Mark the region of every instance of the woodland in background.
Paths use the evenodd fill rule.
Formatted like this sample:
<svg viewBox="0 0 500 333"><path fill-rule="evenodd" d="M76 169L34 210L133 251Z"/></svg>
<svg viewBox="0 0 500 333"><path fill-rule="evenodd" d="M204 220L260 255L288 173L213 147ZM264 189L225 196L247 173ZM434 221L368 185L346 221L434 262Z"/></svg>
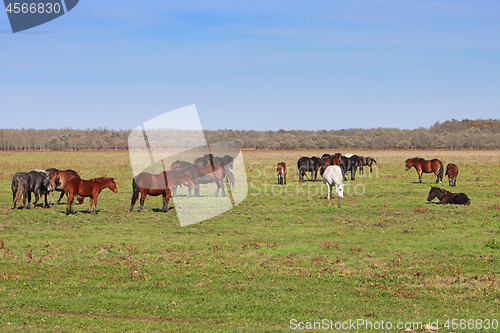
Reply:
<svg viewBox="0 0 500 333"><path fill-rule="evenodd" d="M349 148L372 149L500 149L500 120L471 120L467 119L459 121L454 119L442 123L438 122L429 128L420 128L413 130L402 130L395 128L352 129L311 131L297 130L260 131L250 130L230 130L204 131L206 139L210 143L231 141L242 148L271 149L345 149ZM104 128L81 130L68 128L39 130L31 129L0 129L0 150L36 150L127 149L130 130L111 130Z"/></svg>

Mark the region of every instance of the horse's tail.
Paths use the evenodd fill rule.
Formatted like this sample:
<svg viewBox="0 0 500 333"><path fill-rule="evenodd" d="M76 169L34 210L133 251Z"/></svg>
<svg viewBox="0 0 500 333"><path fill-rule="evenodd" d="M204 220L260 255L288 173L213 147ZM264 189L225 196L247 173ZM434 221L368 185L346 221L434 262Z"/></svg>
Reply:
<svg viewBox="0 0 500 333"><path fill-rule="evenodd" d="M19 176L15 179L17 179L17 189L14 198L14 205L20 200L24 191L24 185L23 180L21 176Z"/></svg>
<svg viewBox="0 0 500 333"><path fill-rule="evenodd" d="M235 179L234 175L229 169L229 167L226 171L226 175L230 186L231 187L235 185Z"/></svg>
<svg viewBox="0 0 500 333"><path fill-rule="evenodd" d="M137 201L139 194L140 191L139 186L137 181L137 177L136 175L133 179L132 184L133 191L133 195L131 201L135 203Z"/></svg>
<svg viewBox="0 0 500 333"><path fill-rule="evenodd" d="M376 164L377 164L376 160L372 158L372 161Z"/></svg>
<svg viewBox="0 0 500 333"><path fill-rule="evenodd" d="M443 169L444 171L443 163L439 160L438 160L440 164L440 168L438 172L438 176L441 181L443 177Z"/></svg>

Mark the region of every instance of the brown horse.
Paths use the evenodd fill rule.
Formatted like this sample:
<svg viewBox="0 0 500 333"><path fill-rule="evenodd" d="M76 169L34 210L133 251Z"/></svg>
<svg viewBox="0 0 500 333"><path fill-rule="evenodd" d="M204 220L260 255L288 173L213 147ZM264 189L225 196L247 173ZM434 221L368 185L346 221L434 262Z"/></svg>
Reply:
<svg viewBox="0 0 500 333"><path fill-rule="evenodd" d="M56 204L59 205L61 200L64 197L65 193L64 187L65 188L67 183L70 179L75 177L80 178L77 172L70 170L59 170L54 168L50 168L46 170L47 174L51 179L51 186L52 188L51 192L52 204L54 204L54 197L55 191L61 192L60 196ZM83 197L78 196L77 198L80 204L83 203Z"/></svg>
<svg viewBox="0 0 500 333"><path fill-rule="evenodd" d="M281 185L286 185L286 180L287 168L285 162L281 162L277 164L277 168L278 184Z"/></svg>
<svg viewBox="0 0 500 333"><path fill-rule="evenodd" d="M90 202L88 212L91 212L92 205L94 205L94 209L97 213L97 199L100 193L103 189L108 188L115 193L118 191L115 182L113 178L106 178L104 177L87 180L82 180L84 179L74 177L67 182L66 186L65 191L68 196L68 201L67 205L66 214L74 214L72 206L74 197L78 195L82 197L90 197Z"/></svg>
<svg viewBox="0 0 500 333"><path fill-rule="evenodd" d="M416 157L405 161L406 165L405 170L408 171L411 167L415 167L416 170L419 176L419 183L422 183L422 173L433 173L437 176L436 183L441 183L443 176L443 165L441 161L437 159L427 160L420 158Z"/></svg>
<svg viewBox="0 0 500 333"><path fill-rule="evenodd" d="M182 183L187 186L191 191L195 186L189 177L188 173L178 173L171 171L165 171L158 174L152 174L144 172L134 177L132 185L133 187L133 195L131 199L131 204L130 211L132 213L140 192L141 196L140 201L140 211L144 210L144 202L147 195L155 196L162 195L163 197L163 204L162 211L166 213L168 210L168 204L171 194L171 190L176 186Z"/></svg>
<svg viewBox="0 0 500 333"><path fill-rule="evenodd" d="M224 197L226 196L224 184L225 173L225 169L223 167L216 164L206 167L199 167L200 171L206 174L206 176L203 176L200 180L201 183L206 182L215 182L217 186L217 190L214 192L214 196L217 197L220 189L222 189L222 196Z"/></svg>
<svg viewBox="0 0 500 333"><path fill-rule="evenodd" d="M449 177L449 185L455 187L456 185L456 180L458 173L458 168L455 164L451 163L450 163L447 165L447 169L445 175Z"/></svg>
<svg viewBox="0 0 500 333"><path fill-rule="evenodd" d="M453 204L470 205L471 201L465 193L452 193L446 190L436 187L432 186L428 196L428 201L432 201L436 196L441 200L436 204Z"/></svg>

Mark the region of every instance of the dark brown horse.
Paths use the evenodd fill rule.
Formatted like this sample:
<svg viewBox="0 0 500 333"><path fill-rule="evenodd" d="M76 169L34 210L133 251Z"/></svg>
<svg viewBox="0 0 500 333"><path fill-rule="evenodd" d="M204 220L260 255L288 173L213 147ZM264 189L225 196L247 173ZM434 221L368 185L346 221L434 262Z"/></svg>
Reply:
<svg viewBox="0 0 500 333"><path fill-rule="evenodd" d="M182 183L187 186L191 191L195 186L189 177L188 173L178 173L171 171L165 171L158 174L152 174L144 172L134 177L132 185L133 187L133 195L131 199L131 204L130 211L132 213L140 192L141 196L140 201L140 210L143 211L145 199L149 193L149 195L154 196L163 195L163 202L162 211L166 213L168 212L168 204L171 194L171 190L176 186Z"/></svg>
<svg viewBox="0 0 500 333"><path fill-rule="evenodd" d="M470 205L471 201L465 193L452 193L446 190L436 187L432 186L428 196L428 201L432 201L436 197L438 197L440 201L436 204L451 204Z"/></svg>
<svg viewBox="0 0 500 333"><path fill-rule="evenodd" d="M46 169L47 174L51 179L51 188L52 188L51 192L52 204L54 204L54 197L55 191L61 192L59 199L56 201L59 206L61 199L65 196L65 191L64 189L67 183L70 179L75 177L80 178L77 172L70 170L59 170L54 168ZM79 204L83 203L83 197L78 197Z"/></svg>
<svg viewBox="0 0 500 333"><path fill-rule="evenodd" d="M415 168L419 176L419 183L422 183L422 173L433 173L437 176L436 183L441 183L443 176L443 165L441 161L437 159L427 160L422 158L415 157L415 158L405 160L406 165L405 170L408 171L411 167Z"/></svg>
<svg viewBox="0 0 500 333"><path fill-rule="evenodd" d="M376 160L371 157L368 156L366 157L359 156L358 159L360 167L360 173L364 173L364 166L369 166L370 170L370 173L372 173L372 165L373 163L377 164Z"/></svg>
<svg viewBox="0 0 500 333"><path fill-rule="evenodd" d="M74 177L67 182L65 189L68 199L66 214L73 214L74 212L72 207L73 203L74 196L86 197L90 197L90 201L88 210L89 214L91 211L92 205L94 205L94 209L97 213L97 200L100 193L103 189L108 188L115 193L118 191L115 182L113 178L106 178L104 177L87 180L82 180L84 179Z"/></svg>
<svg viewBox="0 0 500 333"><path fill-rule="evenodd" d="M281 162L277 164L277 168L278 184L281 185L286 185L286 180L287 168L285 162Z"/></svg>
<svg viewBox="0 0 500 333"><path fill-rule="evenodd" d="M447 170L446 171L445 176L448 176L449 180L449 185L455 187L456 185L456 180L458 173L458 168L455 164L451 163L450 162L447 166Z"/></svg>

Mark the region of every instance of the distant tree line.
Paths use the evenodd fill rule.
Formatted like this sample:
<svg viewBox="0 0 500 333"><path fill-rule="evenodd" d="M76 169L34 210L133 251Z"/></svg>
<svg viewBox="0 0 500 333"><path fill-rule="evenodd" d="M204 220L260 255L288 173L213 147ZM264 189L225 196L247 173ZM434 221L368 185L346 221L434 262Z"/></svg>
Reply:
<svg viewBox="0 0 500 333"><path fill-rule="evenodd" d="M269 149L344 149L351 148L374 149L500 149L500 120L471 120L467 119L459 121L455 119L441 123L438 122L429 128L420 128L413 130L402 130L395 128L352 129L311 131L297 130L260 131L250 130L227 130L205 131L205 135L209 143L222 142L232 142L242 148ZM81 130L66 128L41 130L27 129L0 129L0 150L36 150L127 149L130 130L112 130L104 128Z"/></svg>

